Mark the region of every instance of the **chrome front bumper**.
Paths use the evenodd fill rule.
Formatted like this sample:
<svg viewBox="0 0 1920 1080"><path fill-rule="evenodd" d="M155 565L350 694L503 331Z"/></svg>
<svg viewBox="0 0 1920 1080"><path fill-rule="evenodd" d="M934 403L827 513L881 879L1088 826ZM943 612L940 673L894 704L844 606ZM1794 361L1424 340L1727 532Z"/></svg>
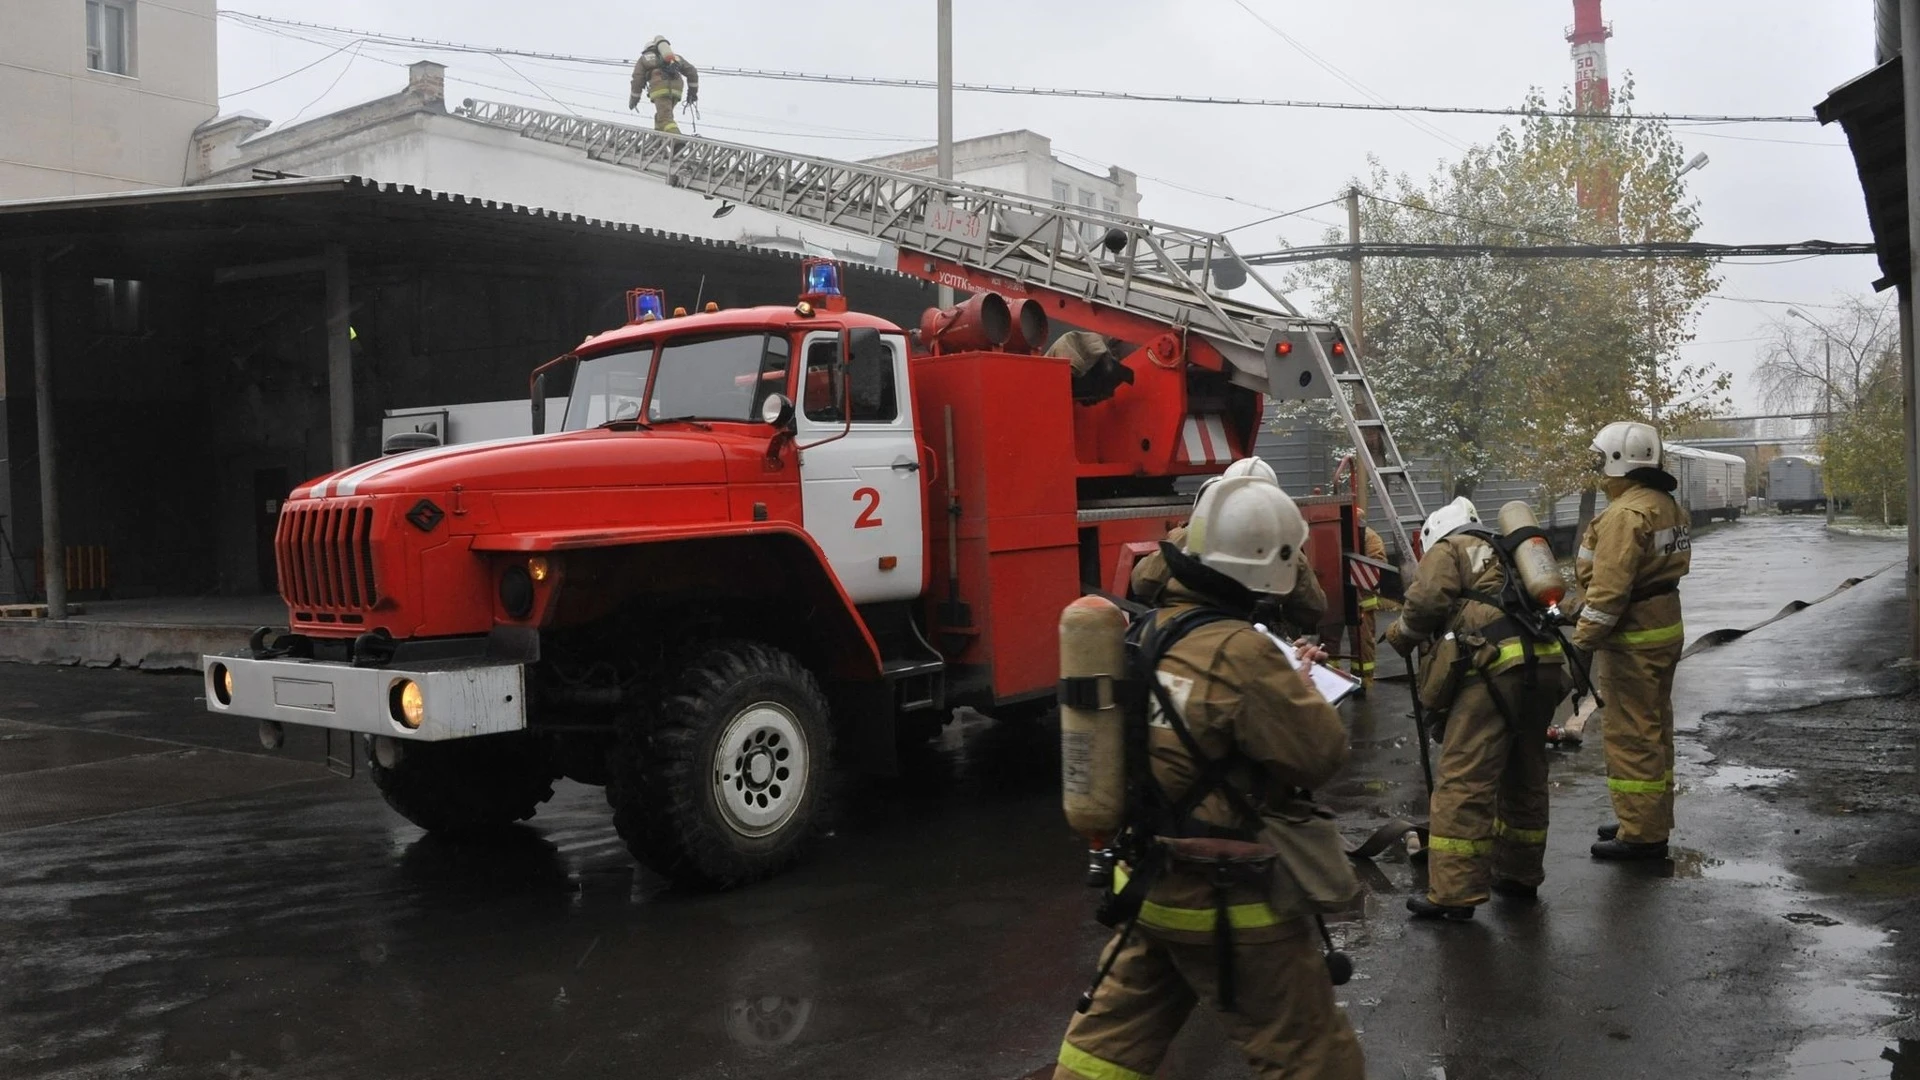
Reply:
<svg viewBox="0 0 1920 1080"><path fill-rule="evenodd" d="M340 663L293 659L256 660L245 656L202 656L203 678L208 709L212 713L422 741L438 741L523 730L526 726L524 665L463 662L424 664L412 669L357 667ZM396 684L409 679L420 687L425 713L420 728L409 728L393 716L389 700ZM225 695L221 671L232 672L232 694Z"/></svg>

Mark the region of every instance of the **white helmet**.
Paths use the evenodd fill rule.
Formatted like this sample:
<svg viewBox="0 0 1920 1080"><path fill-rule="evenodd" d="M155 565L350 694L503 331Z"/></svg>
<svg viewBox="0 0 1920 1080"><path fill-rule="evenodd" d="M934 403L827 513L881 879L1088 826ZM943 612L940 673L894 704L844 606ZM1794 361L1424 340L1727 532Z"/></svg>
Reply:
<svg viewBox="0 0 1920 1080"><path fill-rule="evenodd" d="M1277 476L1271 466L1265 460L1255 457L1249 457L1234 461L1220 474L1206 478L1198 490L1202 493L1223 479L1231 477L1254 477L1278 485Z"/></svg>
<svg viewBox="0 0 1920 1080"><path fill-rule="evenodd" d="M1275 484L1255 475L1223 476L1202 491L1188 526L1184 552L1256 593L1283 595L1295 588L1297 574L1296 555L1308 538L1309 528L1293 501Z"/></svg>
<svg viewBox="0 0 1920 1080"><path fill-rule="evenodd" d="M1422 550L1431 550L1437 541L1466 526L1480 523L1480 517L1473 502L1465 496L1460 496L1429 515L1421 530Z"/></svg>
<svg viewBox="0 0 1920 1080"><path fill-rule="evenodd" d="M1662 464L1662 443L1657 429L1650 424L1630 421L1610 423L1595 436L1590 448L1599 455L1596 464L1597 470L1609 477L1623 477L1637 468L1660 468Z"/></svg>

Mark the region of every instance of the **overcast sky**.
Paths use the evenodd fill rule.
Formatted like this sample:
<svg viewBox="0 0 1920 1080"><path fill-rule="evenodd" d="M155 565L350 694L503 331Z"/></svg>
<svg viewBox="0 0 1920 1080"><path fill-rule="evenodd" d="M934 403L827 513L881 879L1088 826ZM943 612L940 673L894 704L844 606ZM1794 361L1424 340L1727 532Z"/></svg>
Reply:
<svg viewBox="0 0 1920 1080"><path fill-rule="evenodd" d="M954 0L956 81L1353 102L1368 92L1398 104L1513 106L1534 86L1555 97L1568 82L1571 0L1375 0L1345 3L1245 0L1292 41L1256 21L1236 0L1022 0ZM956 138L1024 127L1051 137L1056 152L1079 166L1117 164L1140 173L1145 217L1221 230L1337 195L1374 154L1390 169L1421 175L1498 132L1502 119L1049 99L960 93L956 99ZM576 55L630 57L656 32L697 65L930 78L936 73L934 0L835 0L639 5L626 0L329 0L221 0L225 9L411 36ZM1634 75L1639 111L1807 116L1816 102L1873 63L1870 0L1605 0L1612 79ZM533 83L577 111L624 115L627 73L615 69L366 46L327 57L342 39L323 44L263 33L227 19L219 24L222 111L251 110L282 124L392 92L405 82L404 63L426 57L448 64L449 99L471 96L554 106ZM1705 150L1713 161L1684 181L1701 206L1704 241L1870 240L1858 181L1838 127L1745 124L1677 129L1688 154ZM833 157L863 157L932 142L936 120L932 92L711 77L702 81L702 134ZM1878 272L1871 256L1724 264L1722 294L1705 308L1689 355L1732 371L1740 411L1760 405L1750 379L1756 349L1773 321L1793 302L1818 317L1843 293L1867 294ZM1326 224L1344 220L1337 206L1234 234L1243 252L1316 241Z"/></svg>

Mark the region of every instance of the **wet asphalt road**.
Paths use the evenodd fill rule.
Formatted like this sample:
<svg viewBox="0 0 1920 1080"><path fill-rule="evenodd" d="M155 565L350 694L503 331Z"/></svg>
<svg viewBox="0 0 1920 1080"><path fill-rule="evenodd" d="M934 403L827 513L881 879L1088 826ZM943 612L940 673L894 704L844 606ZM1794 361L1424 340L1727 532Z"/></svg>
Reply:
<svg viewBox="0 0 1920 1080"><path fill-rule="evenodd" d="M386 809L369 783L326 774L315 740L267 756L248 731L200 712L197 679L70 669L0 667L0 1077L1024 1077L1046 1066L1104 935L1092 921L1076 843L1061 824L1046 729L967 716L894 781L847 784L834 834L810 864L772 883L726 895L682 895L627 860L595 790L567 784L528 826L486 847L436 843ZM1340 993L1377 1077L1918 1076L1915 1027L1920 840L1914 809L1912 698L1777 714L1784 707L1898 691L1897 570L1682 666L1681 823L1668 864L1597 866L1584 855L1592 825L1608 818L1599 746L1557 755L1548 885L1538 906L1490 905L1472 925L1408 925L1400 904L1422 881L1403 856L1372 867L1365 911L1334 926L1361 971ZM1702 533L1684 592L1691 632L1753 623L1902 557L1899 543L1827 537L1814 518L1757 519ZM1423 798L1404 690L1385 683L1351 714L1356 755L1347 775L1321 794L1356 834L1387 813L1418 815ZM1182 1036L1162 1075L1217 1079L1247 1075L1203 1010ZM1870 774L1887 797L1864 805L1849 785ZM1834 738L1856 728L1881 733L1849 750Z"/></svg>

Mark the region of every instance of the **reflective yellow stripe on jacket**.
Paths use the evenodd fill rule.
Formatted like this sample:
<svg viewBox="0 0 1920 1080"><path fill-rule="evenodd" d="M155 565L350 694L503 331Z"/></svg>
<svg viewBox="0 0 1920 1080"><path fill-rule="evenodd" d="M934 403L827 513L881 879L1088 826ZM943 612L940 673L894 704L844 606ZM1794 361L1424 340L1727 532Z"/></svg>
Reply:
<svg viewBox="0 0 1920 1080"><path fill-rule="evenodd" d="M1097 1057L1068 1043L1063 1041L1058 1060L1060 1065L1090 1080L1150 1080L1149 1076Z"/></svg>
<svg viewBox="0 0 1920 1080"><path fill-rule="evenodd" d="M1682 640L1684 636L1684 623L1674 623L1665 626L1640 630L1616 631L1614 637L1623 644L1632 645L1653 645L1673 643Z"/></svg>
<svg viewBox="0 0 1920 1080"><path fill-rule="evenodd" d="M1359 602L1359 608L1363 611L1370 611L1378 609L1381 603L1381 598L1376 595L1369 595L1361 598Z"/></svg>
<svg viewBox="0 0 1920 1080"><path fill-rule="evenodd" d="M1138 923L1149 928L1183 932L1211 932L1216 926L1216 914L1213 908L1185 908L1144 901ZM1233 929L1254 929L1279 925L1282 921L1265 901L1230 905L1227 909L1229 924ZM1114 890L1119 893L1126 885L1130 877L1124 868L1116 868L1114 875Z"/></svg>

